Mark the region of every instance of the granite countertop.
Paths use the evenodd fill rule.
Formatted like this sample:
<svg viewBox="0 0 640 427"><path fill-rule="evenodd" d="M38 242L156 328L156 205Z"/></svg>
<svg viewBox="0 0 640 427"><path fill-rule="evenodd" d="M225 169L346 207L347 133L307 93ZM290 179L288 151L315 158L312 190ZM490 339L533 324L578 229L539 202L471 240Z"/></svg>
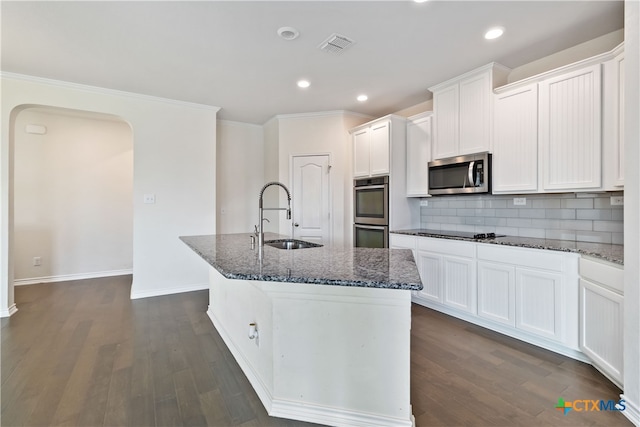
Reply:
<svg viewBox="0 0 640 427"><path fill-rule="evenodd" d="M409 230L399 230L391 231L391 233L457 240L475 241L481 243L520 247L527 248L542 249L577 253L605 260L614 263L624 265L624 245L619 245L548 239L508 236L477 240L465 238L438 235L436 230L418 229L411 229Z"/></svg>
<svg viewBox="0 0 640 427"><path fill-rule="evenodd" d="M263 259L259 259L257 242L255 248L251 248L250 233L213 235L183 236L179 238L225 277L231 279L237 279L342 286L366 287L408 290L421 290L423 286L411 251L403 249L386 249L358 248L336 245L290 250L278 249L265 245L263 249ZM283 236L271 233L265 233L265 240L283 238Z"/></svg>

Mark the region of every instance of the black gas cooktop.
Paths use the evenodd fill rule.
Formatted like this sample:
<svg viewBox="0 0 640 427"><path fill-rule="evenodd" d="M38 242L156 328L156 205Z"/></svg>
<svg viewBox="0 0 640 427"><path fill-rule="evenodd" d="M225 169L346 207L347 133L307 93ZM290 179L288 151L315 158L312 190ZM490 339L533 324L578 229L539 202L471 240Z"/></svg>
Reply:
<svg viewBox="0 0 640 427"><path fill-rule="evenodd" d="M479 240L492 239L498 237L505 237L505 235L498 234L492 233L483 233L469 232L455 231L433 230L424 230L425 233L435 236L450 237L455 237L475 240Z"/></svg>

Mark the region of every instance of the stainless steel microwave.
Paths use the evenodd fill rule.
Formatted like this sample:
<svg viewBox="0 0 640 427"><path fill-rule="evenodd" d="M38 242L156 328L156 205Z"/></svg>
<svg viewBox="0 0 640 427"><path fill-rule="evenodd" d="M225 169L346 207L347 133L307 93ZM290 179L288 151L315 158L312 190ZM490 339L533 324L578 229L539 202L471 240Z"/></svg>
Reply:
<svg viewBox="0 0 640 427"><path fill-rule="evenodd" d="M488 193L491 191L491 154L487 152L470 155L460 156L432 161L428 163L429 194L433 195L454 194L465 194Z"/></svg>

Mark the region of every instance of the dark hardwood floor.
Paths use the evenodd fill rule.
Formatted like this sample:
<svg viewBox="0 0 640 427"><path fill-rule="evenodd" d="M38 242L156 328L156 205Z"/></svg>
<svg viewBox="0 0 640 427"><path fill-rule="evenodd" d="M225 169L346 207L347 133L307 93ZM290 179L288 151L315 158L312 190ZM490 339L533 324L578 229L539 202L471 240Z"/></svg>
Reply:
<svg viewBox="0 0 640 427"><path fill-rule="evenodd" d="M298 426L310 424L269 417L253 390L206 315L208 292L202 291L130 301L129 296L131 276L16 287L15 294L19 312L1 323L1 426L67 425L71 426ZM414 306L412 326L411 397L417 426L597 426L632 425L619 412L570 412L566 415L554 408L558 399L618 400L620 391L592 367L419 306Z"/></svg>

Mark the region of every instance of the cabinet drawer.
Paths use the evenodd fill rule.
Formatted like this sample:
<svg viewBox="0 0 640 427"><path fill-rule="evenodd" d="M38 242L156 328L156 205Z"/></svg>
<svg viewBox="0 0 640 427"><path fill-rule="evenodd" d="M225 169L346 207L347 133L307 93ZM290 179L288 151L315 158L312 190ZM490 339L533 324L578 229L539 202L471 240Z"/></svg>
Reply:
<svg viewBox="0 0 640 427"><path fill-rule="evenodd" d="M444 254L453 255L460 257L475 258L475 243L473 242L460 241L445 239L422 237L418 238L418 249Z"/></svg>
<svg viewBox="0 0 640 427"><path fill-rule="evenodd" d="M580 276L590 281L604 286L621 294L624 294L624 269L621 267L595 259L584 257L580 257L579 268Z"/></svg>
<svg viewBox="0 0 640 427"><path fill-rule="evenodd" d="M562 254L555 251L530 249L514 247L506 247L490 244L478 244L478 259L511 264L526 267L559 272L563 270L563 263Z"/></svg>
<svg viewBox="0 0 640 427"><path fill-rule="evenodd" d="M395 234L391 233L390 236L390 248L402 248L411 249L415 254L416 246L416 236L406 235Z"/></svg>

